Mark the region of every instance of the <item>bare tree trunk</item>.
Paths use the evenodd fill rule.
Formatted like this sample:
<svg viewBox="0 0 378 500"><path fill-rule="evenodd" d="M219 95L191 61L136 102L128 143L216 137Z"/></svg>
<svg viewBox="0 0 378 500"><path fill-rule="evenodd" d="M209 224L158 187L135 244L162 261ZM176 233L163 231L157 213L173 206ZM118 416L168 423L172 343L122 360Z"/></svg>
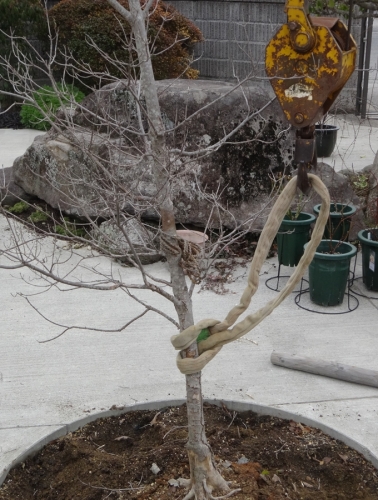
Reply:
<svg viewBox="0 0 378 500"><path fill-rule="evenodd" d="M181 330L193 325L192 301L186 283L184 271L181 265L181 252L177 242L175 221L172 201L170 195L170 185L169 174L166 169L168 162L168 153L165 140L165 128L162 120L149 49L146 28L146 13L142 9L139 0L129 0L130 10L127 18L131 25L137 51L140 74L141 90L146 104L146 115L149 125L147 141L148 154L155 180L158 195L157 206L161 216L162 224L163 238L167 238L170 244L164 247L170 271L173 293L176 299L176 309ZM201 372L186 376L188 427L189 436L187 445L191 475L188 485L190 490L186 498L194 498L201 500L208 498L213 489L218 489L224 492L229 490L227 483L214 467L211 451L206 438L201 385ZM189 357L197 357L198 353L196 341L182 355ZM107 0L124 16L123 10L118 8L114 0Z"/></svg>

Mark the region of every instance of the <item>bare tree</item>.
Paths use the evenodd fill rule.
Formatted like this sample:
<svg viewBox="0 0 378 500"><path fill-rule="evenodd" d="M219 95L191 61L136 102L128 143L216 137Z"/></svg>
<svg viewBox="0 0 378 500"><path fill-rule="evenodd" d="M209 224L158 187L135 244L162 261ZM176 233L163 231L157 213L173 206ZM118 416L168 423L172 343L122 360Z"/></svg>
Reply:
<svg viewBox="0 0 378 500"><path fill-rule="evenodd" d="M73 266L69 273L63 274L60 270L62 258L54 244L49 256L42 258L40 250L44 235L36 235L21 228L10 219L11 243L0 252L9 261L0 267L11 269L26 267L37 274L44 282L44 289L54 286L70 289L80 287L102 290L120 289L144 307L142 312L113 331L121 331L150 311L160 314L181 331L187 331L194 324L191 297L193 285L198 280L201 249L198 245L187 243L177 236L172 194L175 178L193 176L192 163L215 152L224 145L232 142L235 134L256 115L260 116L261 110L251 110L246 97L246 116L238 125L225 132L222 138L214 144L186 147L184 141L177 146L172 138L179 134L185 136L184 125L195 118L197 111L168 130L161 110L151 62L150 45L146 29L150 10L154 8L154 0L129 0L128 10L116 0L106 0L114 9L129 22L133 36L124 42L135 47L138 61L119 61L104 53L110 64L117 64L125 76L127 83L114 79L112 84L103 90L104 95L116 95L115 89L127 93L126 106L129 110L129 123L119 123L115 111L92 97L77 105L74 113L55 81L54 72L58 64L55 34L50 30L51 44L47 62L39 55L40 68L51 81L55 94L60 97L62 106L58 113L51 113L34 100L35 84L30 76L30 62L17 45L17 38L12 38L12 50L19 64L13 66L5 56L0 59L14 90L10 93L41 109L63 154L67 154L66 145L76 154L76 171L49 173L49 181L59 193L59 186L70 184L70 193L60 191L63 210L65 204L85 218L95 236L101 233L101 244L96 237L91 240L91 248L102 252L107 248L107 254L115 258L126 257L114 245L114 235L103 233L98 228L98 217L112 218L119 233L128 245L127 262L140 270L141 282L128 283L111 271L107 273L91 268L92 278L85 276L83 271L91 267L71 247ZM233 493L217 469L205 433L201 384L201 370L187 370L186 381L189 437L187 445L191 474L187 484L189 491L185 498L208 499L217 491L227 496ZM151 276L144 264L144 253L149 254L154 247L156 238L160 239L161 250L167 260L171 277L169 281ZM146 211L158 212L160 227L143 228L148 241L141 252L130 238L130 227ZM148 290L160 294L174 306L178 319L148 304L135 293L139 290ZM61 68L64 76L80 78L85 85L84 73L91 71L84 62L74 61L67 52L65 62ZM196 335L179 348L182 361L198 359L198 347ZM88 241L72 223L63 219L62 230L66 238L88 245ZM225 209L218 201L217 194L203 194L209 197L218 220L222 220ZM138 189L149 174L153 177L154 192L148 197ZM238 235L236 229L226 236L221 234L213 250L214 256L222 245L233 240ZM82 191L83 183L93 195L91 204L83 199ZM204 329L215 327L214 320L202 323ZM74 327L63 324L61 334ZM102 76L109 82L111 74L104 72ZM125 181L125 170L129 170L129 184ZM192 287L188 288L186 275L191 278ZM263 139L257 134L252 140L258 141ZM213 333L223 331L218 325ZM243 221L245 228L251 221Z"/></svg>

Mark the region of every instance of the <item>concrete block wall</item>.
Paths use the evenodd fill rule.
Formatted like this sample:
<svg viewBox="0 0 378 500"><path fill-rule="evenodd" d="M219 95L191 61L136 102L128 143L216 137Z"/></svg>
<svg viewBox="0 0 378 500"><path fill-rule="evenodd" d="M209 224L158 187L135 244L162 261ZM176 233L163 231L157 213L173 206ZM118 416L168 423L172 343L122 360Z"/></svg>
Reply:
<svg viewBox="0 0 378 500"><path fill-rule="evenodd" d="M176 7L181 13L193 21L201 30L206 41L197 45L195 49L195 56L200 58L194 65L200 72L201 78L223 79L230 80L236 75L242 78L252 72L256 78L265 78L264 68L265 46L267 42L285 20L284 8L285 0L273 0L269 1L255 0L250 1L246 0L172 0L168 2Z"/></svg>

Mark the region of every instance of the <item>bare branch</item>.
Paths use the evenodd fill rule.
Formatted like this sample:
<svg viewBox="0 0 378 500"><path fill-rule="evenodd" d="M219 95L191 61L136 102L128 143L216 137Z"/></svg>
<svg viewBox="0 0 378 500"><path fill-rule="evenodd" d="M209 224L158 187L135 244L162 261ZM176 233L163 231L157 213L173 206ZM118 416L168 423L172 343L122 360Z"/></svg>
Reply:
<svg viewBox="0 0 378 500"><path fill-rule="evenodd" d="M134 22L134 19L130 12L125 8L116 0L107 0L108 3L123 17L131 24L135 23Z"/></svg>
<svg viewBox="0 0 378 500"><path fill-rule="evenodd" d="M45 315L37 308L33 305L29 298L24 295L20 294L37 313L45 320L51 324L63 328L63 331L59 334L49 339L42 341L38 341L38 343L46 343L55 340L71 330L77 330L98 332L109 333L118 333L124 330L133 323L145 315L151 309L147 307L142 313L136 316L131 320L124 324L118 328L114 329L109 329L99 328L84 326L77 325L67 326L52 320Z"/></svg>

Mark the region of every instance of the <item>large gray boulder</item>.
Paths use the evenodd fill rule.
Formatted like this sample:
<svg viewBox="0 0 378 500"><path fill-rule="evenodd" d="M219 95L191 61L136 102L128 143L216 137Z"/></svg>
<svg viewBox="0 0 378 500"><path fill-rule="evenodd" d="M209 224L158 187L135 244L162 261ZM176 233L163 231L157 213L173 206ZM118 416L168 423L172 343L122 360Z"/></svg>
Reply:
<svg viewBox="0 0 378 500"><path fill-rule="evenodd" d="M27 150L24 155L16 159L13 165L13 171L14 181L29 194L44 200L53 207L67 213L89 218L111 215L110 210L115 209L118 199L114 192L114 184L107 182L105 172L101 170L100 162L104 141L101 136L93 134L88 130L78 128L74 133L74 143L63 133L57 133L53 131L35 138L33 143ZM114 174L114 183L119 180Z"/></svg>
<svg viewBox="0 0 378 500"><path fill-rule="evenodd" d="M18 202L21 200L29 201L30 197L23 189L14 182L13 171L13 167L8 167L0 170L0 205L7 206L11 206Z"/></svg>
<svg viewBox="0 0 378 500"><path fill-rule="evenodd" d="M172 194L177 222L205 227L209 221L213 227L224 226L231 228L243 223L250 229L261 229L266 218L265 208L272 188L271 175L290 168L293 147L292 134L286 131L287 123L276 101L270 103L267 92L255 86L233 89L233 84L221 82L180 80L156 82L170 150L165 167L169 169L172 181ZM73 117L74 128L63 129L60 134L52 130L44 136L38 136L28 151L14 162L14 179L28 193L35 195L63 211L85 217L108 217L119 210L142 214L145 218L158 218L153 204L157 193L147 159L140 152L143 146L141 135L131 133L142 119L146 130L149 125L143 116L138 118L135 102L125 82L119 82L104 87L87 97ZM190 159L176 151L193 151L213 145L243 121L250 112L255 112L254 116L238 130L237 134L211 155L204 154Z"/></svg>

